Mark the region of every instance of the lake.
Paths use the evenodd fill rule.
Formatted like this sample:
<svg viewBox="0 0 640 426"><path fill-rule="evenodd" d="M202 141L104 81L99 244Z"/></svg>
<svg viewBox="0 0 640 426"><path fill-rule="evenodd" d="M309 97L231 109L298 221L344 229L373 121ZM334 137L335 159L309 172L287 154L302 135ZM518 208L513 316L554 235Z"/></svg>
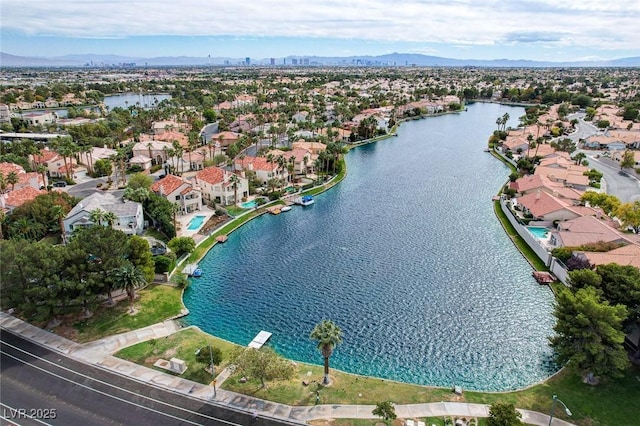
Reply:
<svg viewBox="0 0 640 426"><path fill-rule="evenodd" d="M538 285L531 275L532 269L505 234L493 211L491 199L509 176L509 169L483 150L499 116L508 111L513 127L525 109L487 103L469 104L468 111L403 123L398 130L398 136L351 150L346 156L348 175L338 186L316 197L314 206L298 207L277 216L266 215L252 221L230 235L225 245L217 245L199 263L205 275L192 281L183 298L190 313L185 320L214 335L246 346L261 329L274 333L268 345L287 358L322 365L322 357L308 334L320 319L333 319L344 331L344 340L331 357L331 366L347 372L418 384L490 391L517 389L544 379L557 370L546 338L553 333L553 295L548 287Z"/></svg>

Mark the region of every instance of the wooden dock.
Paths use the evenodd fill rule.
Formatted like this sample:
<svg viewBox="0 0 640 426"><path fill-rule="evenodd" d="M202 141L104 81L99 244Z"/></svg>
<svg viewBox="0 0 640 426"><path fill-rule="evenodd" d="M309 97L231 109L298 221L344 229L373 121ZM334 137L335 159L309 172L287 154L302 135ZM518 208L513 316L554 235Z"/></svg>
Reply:
<svg viewBox="0 0 640 426"><path fill-rule="evenodd" d="M184 269L183 268L182 273L192 276L194 271L199 268L197 263L193 263L195 264L190 264L186 265Z"/></svg>
<svg viewBox="0 0 640 426"><path fill-rule="evenodd" d="M272 335L272 333L263 330L259 332L256 336L248 345L249 349L250 348L260 349L268 340Z"/></svg>
<svg viewBox="0 0 640 426"><path fill-rule="evenodd" d="M215 238L215 239L218 243L222 243L226 242L228 238L227 235L220 235Z"/></svg>

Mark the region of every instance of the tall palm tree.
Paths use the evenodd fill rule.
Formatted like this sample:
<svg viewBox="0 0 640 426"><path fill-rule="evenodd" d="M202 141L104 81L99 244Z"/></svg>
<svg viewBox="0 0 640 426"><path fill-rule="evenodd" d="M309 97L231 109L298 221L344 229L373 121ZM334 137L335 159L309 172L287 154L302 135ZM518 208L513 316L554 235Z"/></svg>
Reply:
<svg viewBox="0 0 640 426"><path fill-rule="evenodd" d="M130 303L130 312L133 312L134 308L135 292L136 288L143 286L147 283L143 271L128 261L125 265L115 270L113 276L114 288L119 288L125 290L128 296Z"/></svg>
<svg viewBox="0 0 640 426"><path fill-rule="evenodd" d="M54 218L58 220L58 224L60 229L61 242L65 243L65 233L63 220L66 215L66 214L62 206L58 204L56 204L51 207L51 211Z"/></svg>
<svg viewBox="0 0 640 426"><path fill-rule="evenodd" d="M109 211L104 213L104 220L108 225L108 226L112 228L115 223L118 219L118 217L113 212Z"/></svg>
<svg viewBox="0 0 640 426"><path fill-rule="evenodd" d="M229 181L230 181L233 187L234 191L234 204L238 204L238 199L237 195L238 191L238 186L240 181L239 177L235 174L231 174Z"/></svg>
<svg viewBox="0 0 640 426"><path fill-rule="evenodd" d="M319 349L324 359L324 373L323 384L328 385L330 381L329 374L329 359L335 347L342 342L342 331L332 320L323 320L316 325L310 334L310 339L317 341Z"/></svg>

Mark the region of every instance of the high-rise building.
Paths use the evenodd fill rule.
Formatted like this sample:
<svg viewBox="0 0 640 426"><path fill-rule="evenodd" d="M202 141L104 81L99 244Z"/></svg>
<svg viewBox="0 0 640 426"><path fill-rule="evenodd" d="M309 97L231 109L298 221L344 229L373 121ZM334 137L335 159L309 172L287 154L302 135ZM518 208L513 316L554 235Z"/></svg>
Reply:
<svg viewBox="0 0 640 426"><path fill-rule="evenodd" d="M271 66L275 65L275 58L270 58L270 65L273 65Z"/></svg>
<svg viewBox="0 0 640 426"><path fill-rule="evenodd" d="M248 65L246 66L250 65L251 62L250 57L246 57L245 60L245 65Z"/></svg>
<svg viewBox="0 0 640 426"><path fill-rule="evenodd" d="M292 58L292 65L296 65L298 64L298 60L296 58Z"/></svg>

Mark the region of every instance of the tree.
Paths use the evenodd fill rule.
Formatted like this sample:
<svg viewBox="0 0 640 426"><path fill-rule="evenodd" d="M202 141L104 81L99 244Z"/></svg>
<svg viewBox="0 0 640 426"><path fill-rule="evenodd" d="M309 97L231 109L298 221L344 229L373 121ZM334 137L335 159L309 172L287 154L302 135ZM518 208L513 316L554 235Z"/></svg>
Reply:
<svg viewBox="0 0 640 426"><path fill-rule="evenodd" d="M623 345L625 335L622 329L622 325L627 316L627 308L622 305L611 305L607 302L602 302L596 290L592 287L579 289L574 293L568 290L561 291L558 295L554 313L557 319L554 329L556 335L550 338L551 345L554 350L557 361L561 364L567 364L572 368L586 374L588 383L594 383L593 376L614 377L620 377L628 365L628 357Z"/></svg>
<svg viewBox="0 0 640 426"><path fill-rule="evenodd" d="M295 368L291 362L279 356L270 348L265 347L258 349L238 347L234 353L233 359L233 363L236 367L236 372L240 375L247 376L259 380L263 388L266 380L283 379L289 379L294 376Z"/></svg>
<svg viewBox="0 0 640 426"><path fill-rule="evenodd" d="M94 223L94 225L98 225L102 226L104 221L105 221L107 212L101 208L97 208L93 210L90 213L89 217L90 221Z"/></svg>
<svg viewBox="0 0 640 426"><path fill-rule="evenodd" d="M239 177L235 174L232 174L229 180L233 187L234 191L234 204L238 204L239 200L238 199L238 186L240 181Z"/></svg>
<svg viewBox="0 0 640 426"><path fill-rule="evenodd" d="M153 183L152 178L148 176L141 173L135 173L129 177L126 188L130 188L133 190L141 188L148 190L150 189Z"/></svg>
<svg viewBox="0 0 640 426"><path fill-rule="evenodd" d="M129 239L128 244L127 258L133 265L141 269L147 282L151 282L154 277L155 265L148 241L141 237L133 234Z"/></svg>
<svg viewBox="0 0 640 426"><path fill-rule="evenodd" d="M330 381L329 372L329 359L332 354L335 347L342 342L342 331L332 320L323 320L316 325L310 334L310 339L317 341L319 349L324 359L324 371L323 384L328 385Z"/></svg>
<svg viewBox="0 0 640 426"><path fill-rule="evenodd" d="M184 255L192 252L195 248L195 241L190 237L186 237L176 237L171 239L168 243L168 247L174 252L175 252L177 257L179 258Z"/></svg>
<svg viewBox="0 0 640 426"><path fill-rule="evenodd" d="M395 420L397 417L394 406L393 402L389 401L385 401L376 404L376 407L372 410L372 414L380 417L386 420Z"/></svg>
<svg viewBox="0 0 640 426"><path fill-rule="evenodd" d="M65 232L63 220L66 215L66 213L64 209L61 205L53 205L52 208L52 213L54 217L58 220L58 224L60 232L61 240L64 244L65 240Z"/></svg>
<svg viewBox="0 0 640 426"><path fill-rule="evenodd" d="M94 172L95 176L100 177L109 176L112 174L113 170L112 164L110 160L106 159L97 159L94 164Z"/></svg>
<svg viewBox="0 0 640 426"><path fill-rule="evenodd" d="M621 221L623 226L632 228L636 233L640 233L640 201L636 201L633 203L624 203L618 206L615 212L615 216Z"/></svg>
<svg viewBox="0 0 640 426"><path fill-rule="evenodd" d="M630 150L626 150L623 155L620 165L621 170L622 169L627 168L634 168L635 164L635 156L634 152Z"/></svg>
<svg viewBox="0 0 640 426"><path fill-rule="evenodd" d="M11 185L12 192L15 188L15 184L19 182L19 177L16 171L12 170L7 174L6 179L7 184Z"/></svg>
<svg viewBox="0 0 640 426"><path fill-rule="evenodd" d="M505 426L522 425L521 417L522 417L521 413L516 410L513 404L496 402L490 406L489 416L486 421L487 426Z"/></svg>
<svg viewBox="0 0 640 426"><path fill-rule="evenodd" d="M133 312L134 308L135 292L136 288L140 287L146 284L147 282L145 278L144 273L141 269L135 266L129 261L122 266L114 271L113 278L113 284L114 288L124 289L128 296L130 303L130 311Z"/></svg>
<svg viewBox="0 0 640 426"><path fill-rule="evenodd" d="M207 364L208 365L212 364L217 367L223 360L223 355L221 349L217 347L213 347L210 345L206 345L198 350L196 354L196 361ZM213 374L213 371L210 373Z"/></svg>

